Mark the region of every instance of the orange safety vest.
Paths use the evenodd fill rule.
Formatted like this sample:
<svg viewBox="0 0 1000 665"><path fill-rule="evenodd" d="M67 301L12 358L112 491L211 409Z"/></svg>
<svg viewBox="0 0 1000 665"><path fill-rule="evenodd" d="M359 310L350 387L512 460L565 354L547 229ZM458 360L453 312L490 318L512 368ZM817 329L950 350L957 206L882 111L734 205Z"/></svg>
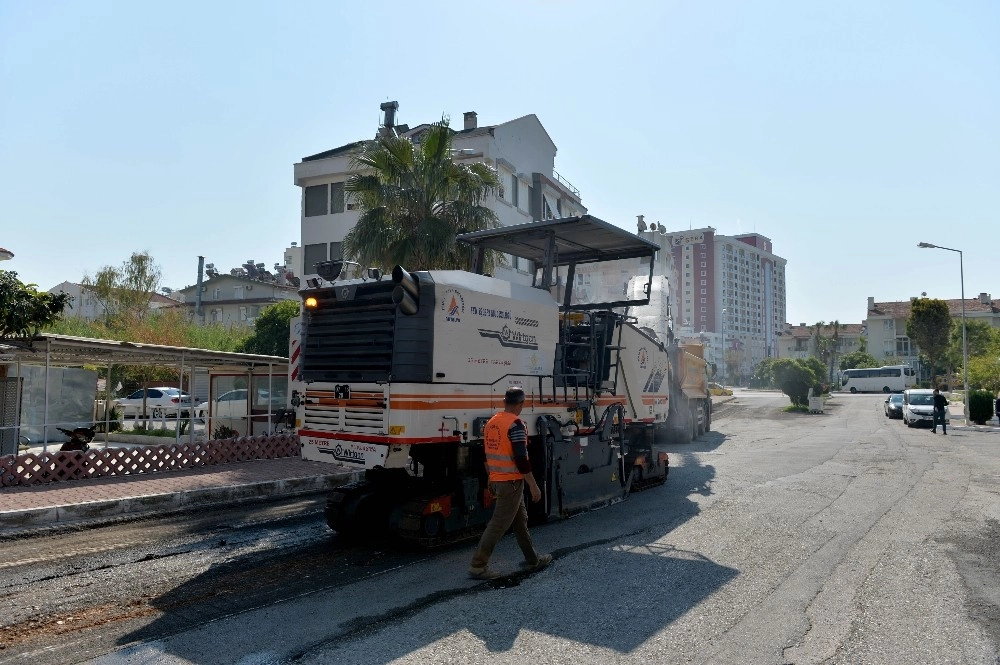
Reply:
<svg viewBox="0 0 1000 665"><path fill-rule="evenodd" d="M511 425L519 418L515 415L504 411L496 414L487 423L484 430L484 445L490 482L521 480L525 476L517 469L513 455L513 446L508 434Z"/></svg>

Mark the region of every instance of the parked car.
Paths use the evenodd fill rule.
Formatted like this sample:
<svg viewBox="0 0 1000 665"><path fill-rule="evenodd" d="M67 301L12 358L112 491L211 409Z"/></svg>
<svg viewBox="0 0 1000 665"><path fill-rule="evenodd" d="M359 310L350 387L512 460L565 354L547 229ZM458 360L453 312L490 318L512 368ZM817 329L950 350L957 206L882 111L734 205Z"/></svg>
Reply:
<svg viewBox="0 0 1000 665"><path fill-rule="evenodd" d="M903 407L904 397L902 393L895 393L888 396L884 402L885 415L891 419L902 419L903 415Z"/></svg>
<svg viewBox="0 0 1000 665"><path fill-rule="evenodd" d="M235 389L222 394L215 400L211 410L211 415L215 418L243 418L247 416L247 407L248 389ZM198 405L195 410L196 417L201 420L207 419L209 415L209 402L205 401Z"/></svg>
<svg viewBox="0 0 1000 665"><path fill-rule="evenodd" d="M902 417L905 424L910 427L919 424L924 424L933 427L933 389L908 389L903 392L904 400ZM949 419L948 409L945 409L945 420Z"/></svg>
<svg viewBox="0 0 1000 665"><path fill-rule="evenodd" d="M730 396L733 394L732 390L721 385L717 383L709 383L709 389L710 395L715 396Z"/></svg>
<svg viewBox="0 0 1000 665"><path fill-rule="evenodd" d="M145 388L146 396L145 400L147 417L155 418L176 417L180 411L182 417L188 415L188 411L192 404L192 397L187 393L173 387L161 387ZM120 409L123 417L137 417L142 415L144 390L140 389L123 398L115 399L115 406Z"/></svg>

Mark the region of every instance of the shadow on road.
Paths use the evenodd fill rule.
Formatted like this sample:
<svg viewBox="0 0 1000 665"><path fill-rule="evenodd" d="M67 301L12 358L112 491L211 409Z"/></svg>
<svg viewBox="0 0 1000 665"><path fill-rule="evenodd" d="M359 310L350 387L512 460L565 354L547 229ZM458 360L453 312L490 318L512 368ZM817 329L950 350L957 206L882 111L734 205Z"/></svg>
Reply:
<svg viewBox="0 0 1000 665"><path fill-rule="evenodd" d="M693 496L710 494L716 468L701 462L697 453L713 452L727 441L725 435L711 431L688 445L663 447L670 457L671 470L667 484L638 493L612 508L618 515L607 520L608 512L580 515L576 520L591 520L583 541L555 548L556 563L541 573L513 575L497 582L470 585L461 573L450 580L429 580L419 591L399 591L396 606L373 608L366 603L365 585L403 585L393 568L427 555L403 552L389 553L338 546L335 539L323 545L285 553L279 558L263 561L251 554L212 569L150 601L164 614L142 628L120 638L119 644L147 643L240 611L269 605L320 589L313 603L333 602L334 594L358 594L350 612L338 611L283 626L280 648L263 636L274 634L275 611L248 613L239 618L246 641L218 648L234 662L254 654L286 650L277 660L305 658L351 648L351 662L385 663L430 646L442 638L464 630L478 636L492 652L510 650L524 629L627 654L638 647L735 577L740 571L717 564L696 552L678 550L668 542L667 535L700 513ZM177 657L193 662L204 662L206 645L173 638L158 644ZM412 618L419 615L434 631L413 631ZM379 649L361 652L356 642L376 638ZM377 557L365 571L365 557ZM254 627L254 621L272 622ZM474 603L460 601L478 596ZM572 571L562 568L572 561Z"/></svg>

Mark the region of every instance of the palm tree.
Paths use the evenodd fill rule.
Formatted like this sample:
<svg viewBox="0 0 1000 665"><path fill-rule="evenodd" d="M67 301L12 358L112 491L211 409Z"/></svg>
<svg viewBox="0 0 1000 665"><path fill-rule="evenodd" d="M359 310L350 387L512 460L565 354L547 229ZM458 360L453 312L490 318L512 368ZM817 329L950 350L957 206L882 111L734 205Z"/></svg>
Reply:
<svg viewBox="0 0 1000 665"><path fill-rule="evenodd" d="M411 270L466 268L469 254L455 243L456 234L498 227L499 221L495 213L483 204L484 200L498 190L501 184L495 170L483 163L459 164L452 159L452 133L446 119L429 127L419 144L397 136L383 136L367 143L353 160L353 165L359 172L347 181L344 189L352 194L361 211L357 225L345 236L344 254L364 265L390 268L398 264ZM495 257L488 256L487 267L491 267Z"/></svg>

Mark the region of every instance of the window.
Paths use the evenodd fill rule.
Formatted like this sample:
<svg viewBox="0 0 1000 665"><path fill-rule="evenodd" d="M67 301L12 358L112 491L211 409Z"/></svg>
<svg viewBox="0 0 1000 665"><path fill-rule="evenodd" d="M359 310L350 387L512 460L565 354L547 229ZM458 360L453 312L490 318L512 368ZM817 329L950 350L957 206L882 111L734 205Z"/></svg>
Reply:
<svg viewBox="0 0 1000 665"><path fill-rule="evenodd" d="M234 299L244 299L244 286L240 285L234 287Z"/></svg>
<svg viewBox="0 0 1000 665"><path fill-rule="evenodd" d="M213 300L217 300L221 299L221 288L215 288L213 291Z"/></svg>
<svg viewBox="0 0 1000 665"><path fill-rule="evenodd" d="M339 182L330 184L330 194L331 198L330 213L343 213L345 208L344 191L344 183Z"/></svg>
<svg viewBox="0 0 1000 665"><path fill-rule="evenodd" d="M246 321L248 317L248 308L245 306L240 306L239 311L239 315L240 321Z"/></svg>
<svg viewBox="0 0 1000 665"><path fill-rule="evenodd" d="M215 323L219 322L219 314L218 310L214 309L210 311L211 317L211 322Z"/></svg>
<svg viewBox="0 0 1000 665"><path fill-rule="evenodd" d="M516 175L511 174L510 179L511 177L510 191L511 189L511 202L514 207L517 207L519 204L519 183Z"/></svg>
<svg viewBox="0 0 1000 665"><path fill-rule="evenodd" d="M305 245L304 249L303 270L305 274L315 274L315 264L319 262L327 260L327 243L313 244Z"/></svg>
<svg viewBox="0 0 1000 665"><path fill-rule="evenodd" d="M331 242L329 246L329 260L333 261L336 260L343 260L343 252L342 243L338 242Z"/></svg>
<svg viewBox="0 0 1000 665"><path fill-rule="evenodd" d="M324 184L323 185L309 186L305 188L304 197L304 215L307 217L324 215L328 214L328 185Z"/></svg>

